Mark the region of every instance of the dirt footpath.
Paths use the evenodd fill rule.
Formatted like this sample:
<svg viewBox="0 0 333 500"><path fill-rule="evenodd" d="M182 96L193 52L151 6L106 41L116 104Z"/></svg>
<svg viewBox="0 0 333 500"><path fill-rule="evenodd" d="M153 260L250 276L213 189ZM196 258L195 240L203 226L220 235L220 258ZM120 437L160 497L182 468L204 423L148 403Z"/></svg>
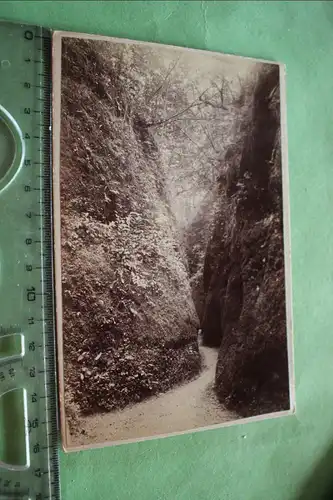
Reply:
<svg viewBox="0 0 333 500"><path fill-rule="evenodd" d="M72 446L137 438L149 436L183 431L225 422L237 418L235 414L223 408L218 402L213 390L213 384L218 353L218 349L200 346L200 350L204 367L199 376L193 380L158 396L149 399L120 411L90 416L81 420L80 428L84 428L84 434L72 437Z"/></svg>

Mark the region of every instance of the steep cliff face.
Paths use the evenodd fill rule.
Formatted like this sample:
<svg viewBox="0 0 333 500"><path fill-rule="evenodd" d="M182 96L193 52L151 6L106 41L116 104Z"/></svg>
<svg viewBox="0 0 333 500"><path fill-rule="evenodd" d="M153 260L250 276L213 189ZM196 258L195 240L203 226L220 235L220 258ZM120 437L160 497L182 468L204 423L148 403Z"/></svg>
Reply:
<svg viewBox="0 0 333 500"><path fill-rule="evenodd" d="M289 408L287 345L286 333L282 209L279 101L279 67L273 66L259 75L253 94L244 97L248 101L246 112L241 118L235 139L235 144L227 153L221 171L217 192L219 206L204 262L204 305L202 325L204 341L207 345L220 347L216 373L216 389L221 402L245 415L250 415Z"/></svg>
<svg viewBox="0 0 333 500"><path fill-rule="evenodd" d="M164 179L155 142L129 103L135 89L124 83L125 75L110 64L110 59L104 55L107 46L83 40L67 39L64 43L62 93L61 172L62 276L64 312L64 341L66 398L68 413L74 407L83 412L91 412L116 408L168 389L175 384L190 378L200 370L200 358L197 341L198 318L192 301L186 266L178 250L173 223L164 191Z"/></svg>

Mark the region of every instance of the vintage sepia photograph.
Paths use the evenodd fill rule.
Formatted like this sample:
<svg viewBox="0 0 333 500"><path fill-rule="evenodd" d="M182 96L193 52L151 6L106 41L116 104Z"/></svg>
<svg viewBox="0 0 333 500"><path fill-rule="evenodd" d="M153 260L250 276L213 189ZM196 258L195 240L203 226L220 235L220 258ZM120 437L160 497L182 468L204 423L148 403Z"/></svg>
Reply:
<svg viewBox="0 0 333 500"><path fill-rule="evenodd" d="M162 436L229 424L243 419L291 413L293 409L292 383L288 193L285 117L284 65L229 55L142 42L58 32L54 36L54 199L56 284L60 395L63 441L66 450Z"/></svg>

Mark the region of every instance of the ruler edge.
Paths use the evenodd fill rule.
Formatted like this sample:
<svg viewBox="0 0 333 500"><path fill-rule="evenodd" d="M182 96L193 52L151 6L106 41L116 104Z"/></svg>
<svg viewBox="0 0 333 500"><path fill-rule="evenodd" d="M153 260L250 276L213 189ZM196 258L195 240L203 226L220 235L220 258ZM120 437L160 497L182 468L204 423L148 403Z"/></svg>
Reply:
<svg viewBox="0 0 333 500"><path fill-rule="evenodd" d="M69 435L66 423L65 404L64 357L63 340L63 311L62 288L61 228L60 178L60 159L61 149L60 145L61 123L61 64L62 46L61 37L57 36L57 32L52 32L52 136L52 152L53 206L52 210L53 214L53 233L54 239L53 243L54 255L55 318L56 322L57 365L59 413L60 417L60 432L61 444L63 451L68 452L68 441Z"/></svg>
<svg viewBox="0 0 333 500"><path fill-rule="evenodd" d="M0 17L0 28L2 24L22 28L27 27L35 30L40 30L42 42L41 50L45 51L45 42L44 38L48 40L50 44L48 55L48 61L43 61L43 68L49 70L49 79L48 86L45 92L49 93L49 107L47 111L47 119L49 127L49 133L46 140L49 141L48 163L42 167L49 169L49 181L50 199L51 205L48 209L47 215L51 224L50 259L50 265L52 284L54 287L52 298L52 327L53 333L52 337L53 353L53 374L52 372L55 404L53 415L56 421L56 432L51 438L47 438L48 444L54 444L52 458L54 470L53 471L56 484L54 491L58 499L61 499L60 463L59 450L59 438L61 434L59 415L60 406L59 395L58 352L56 312L57 304L55 290L55 260L54 233L51 228L54 224L53 199L54 180L53 175L53 97L53 32L52 28L24 21L15 21ZM24 472L21 470L14 470L2 469L6 472L17 473ZM46 364L45 352L42 359L44 368ZM30 446L30 441L29 436L27 433L28 449ZM46 390L48 400L50 397L50 391ZM41 126L45 127L45 117ZM30 471L31 463L28 468L23 470ZM42 142L44 150L46 142ZM45 273L43 268L41 276ZM48 469L50 466L50 461L48 461ZM46 32L48 37L43 37ZM26 155L24 150L23 158ZM46 260L43 259L43 265ZM0 490L1 495L3 490ZM29 456L29 450L27 452Z"/></svg>

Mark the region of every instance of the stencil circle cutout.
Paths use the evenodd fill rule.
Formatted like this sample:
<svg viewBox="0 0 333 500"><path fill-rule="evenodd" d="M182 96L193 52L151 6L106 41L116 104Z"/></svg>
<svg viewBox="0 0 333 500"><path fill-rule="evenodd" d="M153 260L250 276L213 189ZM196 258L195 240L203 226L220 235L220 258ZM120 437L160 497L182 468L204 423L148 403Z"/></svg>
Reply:
<svg viewBox="0 0 333 500"><path fill-rule="evenodd" d="M0 106L0 192L7 187L8 187L18 172L23 162L24 154L24 143L21 131L18 125L12 116L10 115L6 109Z"/></svg>

